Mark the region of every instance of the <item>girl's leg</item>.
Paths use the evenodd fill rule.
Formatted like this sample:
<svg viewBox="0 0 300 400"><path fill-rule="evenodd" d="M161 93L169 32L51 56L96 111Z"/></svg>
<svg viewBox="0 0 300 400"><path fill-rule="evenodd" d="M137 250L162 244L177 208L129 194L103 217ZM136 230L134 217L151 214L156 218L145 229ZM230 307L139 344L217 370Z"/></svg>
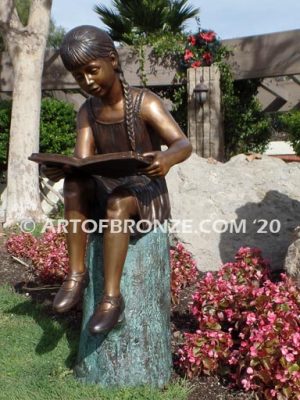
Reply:
<svg viewBox="0 0 300 400"><path fill-rule="evenodd" d="M102 301L98 306L90 322L90 330L93 334L111 330L121 318L124 308L124 304L122 296L120 293L120 282L127 253L130 236L130 231L126 232L124 225L125 221L137 215L138 211L138 207L135 197L124 191L110 195L107 204L107 219L111 221L111 225L105 229L103 237L104 267L104 295ZM113 225L111 220L117 220L121 222L121 232L115 232L109 227Z"/></svg>
<svg viewBox="0 0 300 400"><path fill-rule="evenodd" d="M120 296L120 282L127 253L130 236L130 230L126 231L124 228L125 221L137 215L138 209L136 198L124 191L113 194L108 198L107 207L107 212L106 217L109 221L116 220L121 222L121 232L115 232L109 227L104 231L103 240L104 268L104 274L105 280L104 293L110 296Z"/></svg>
<svg viewBox="0 0 300 400"><path fill-rule="evenodd" d="M87 233L82 230L82 224L88 217L89 207L95 194L95 185L93 181L87 177L71 177L65 179L64 186L64 200L65 218L69 223L67 229L67 244L70 268L72 272L85 272L85 253L86 249Z"/></svg>
<svg viewBox="0 0 300 400"><path fill-rule="evenodd" d="M95 189L93 181L87 177L73 176L65 178L64 187L65 219L70 222L67 227L67 244L69 259L70 271L54 300L53 306L55 311L60 312L65 312L70 310L80 299L87 282L87 277L84 264L85 256L87 235L82 229L82 222L86 220L88 216L88 209L94 195Z"/></svg>

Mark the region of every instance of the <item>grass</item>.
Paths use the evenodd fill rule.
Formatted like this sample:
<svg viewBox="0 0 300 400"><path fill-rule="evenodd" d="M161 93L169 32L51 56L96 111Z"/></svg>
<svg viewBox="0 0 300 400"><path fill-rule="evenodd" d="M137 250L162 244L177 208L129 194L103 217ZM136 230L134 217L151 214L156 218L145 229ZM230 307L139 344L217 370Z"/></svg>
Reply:
<svg viewBox="0 0 300 400"><path fill-rule="evenodd" d="M147 387L103 390L99 386L79 383L74 377L71 369L75 359L78 346L79 326L75 330L64 321L53 320L43 312L42 306L35 304L25 296L17 294L9 286L0 286L0 400L114 400L187 400L189 389L187 384L183 381L171 384L163 391Z"/></svg>
<svg viewBox="0 0 300 400"><path fill-rule="evenodd" d="M45 223L39 222L41 223L34 223L34 225L31 225L30 223L26 226L24 227L26 232L31 233L33 236L38 237L42 235ZM8 238L13 234L20 234L23 232L19 224L15 224L17 225L10 226L9 228L4 228L4 232L7 238ZM28 231L26 230L27 228L28 230Z"/></svg>

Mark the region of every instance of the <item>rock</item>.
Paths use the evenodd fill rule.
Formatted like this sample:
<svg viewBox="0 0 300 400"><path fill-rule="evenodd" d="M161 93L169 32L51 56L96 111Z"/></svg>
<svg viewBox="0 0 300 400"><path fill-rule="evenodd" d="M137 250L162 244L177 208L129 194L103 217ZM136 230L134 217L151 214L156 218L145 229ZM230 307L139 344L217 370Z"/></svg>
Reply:
<svg viewBox="0 0 300 400"><path fill-rule="evenodd" d="M169 188L172 211L172 218L178 225L176 235L194 255L200 271L218 270L221 264L233 260L238 249L243 246L257 247L262 249L264 257L270 260L272 269L282 269L287 251L292 239L294 229L299 224L300 206L300 191L298 186L300 181L300 163L286 163L278 158L263 156L259 159L247 160L247 156L243 154L238 155L232 158L226 163L212 163L205 159L193 154L188 160L173 167L167 175L167 183Z"/></svg>
<svg viewBox="0 0 300 400"><path fill-rule="evenodd" d="M300 283L300 226L299 226L295 228L295 233L296 239L288 248L287 255L285 259L284 268L288 275L292 277L298 283Z"/></svg>

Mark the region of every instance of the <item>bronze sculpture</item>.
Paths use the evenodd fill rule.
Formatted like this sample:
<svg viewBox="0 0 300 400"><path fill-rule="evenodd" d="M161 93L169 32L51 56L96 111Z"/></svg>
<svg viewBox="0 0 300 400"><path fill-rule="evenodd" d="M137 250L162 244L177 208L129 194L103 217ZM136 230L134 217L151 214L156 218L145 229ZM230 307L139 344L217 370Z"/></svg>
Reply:
<svg viewBox="0 0 300 400"><path fill-rule="evenodd" d="M154 221L158 220L162 222L170 216L169 200L164 176L174 164L184 161L191 154L191 145L186 137L158 97L150 91L143 89L131 88L125 80L114 44L108 34L98 28L86 25L75 28L66 34L60 50L62 60L66 68L71 72L81 88L90 95L78 112L77 121L77 137L74 156L82 158L98 153L111 153L131 150L153 158L152 163L135 175L118 178L113 178L63 173L61 169L48 168L44 171L51 180L58 180L65 176L64 188L65 210L65 219L84 221L88 218L125 221L129 219ZM104 270L105 285L103 297L90 321L89 330L94 334L111 330L118 322L122 321L125 304L120 289L120 281L130 238L130 231L115 232L108 226L103 234ZM74 226L71 222L68 226L67 243L70 262L70 271L55 298L53 306L57 312L66 312L77 304L88 281L88 275L84 264L87 235L79 226L77 233ZM159 150L161 141L169 147L166 151Z"/></svg>

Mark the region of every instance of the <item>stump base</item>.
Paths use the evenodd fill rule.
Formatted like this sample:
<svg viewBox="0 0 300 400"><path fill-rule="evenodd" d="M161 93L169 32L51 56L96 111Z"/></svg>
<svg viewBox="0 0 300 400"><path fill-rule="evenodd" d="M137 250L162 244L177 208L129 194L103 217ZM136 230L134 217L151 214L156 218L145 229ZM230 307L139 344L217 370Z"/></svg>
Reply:
<svg viewBox="0 0 300 400"><path fill-rule="evenodd" d="M121 281L121 289L125 302L125 321L119 326L107 334L102 334L95 336L90 335L88 329L88 322L101 298L103 291L103 269L102 236L94 234L90 236L88 248L87 263L90 275L90 283L85 292L83 308L83 317L78 358L75 373L78 378L84 382L97 383L104 387L118 387L138 386L147 384L156 387L163 387L170 379L172 368L170 329L170 276L168 235L159 230L150 232L139 239L131 239Z"/></svg>

